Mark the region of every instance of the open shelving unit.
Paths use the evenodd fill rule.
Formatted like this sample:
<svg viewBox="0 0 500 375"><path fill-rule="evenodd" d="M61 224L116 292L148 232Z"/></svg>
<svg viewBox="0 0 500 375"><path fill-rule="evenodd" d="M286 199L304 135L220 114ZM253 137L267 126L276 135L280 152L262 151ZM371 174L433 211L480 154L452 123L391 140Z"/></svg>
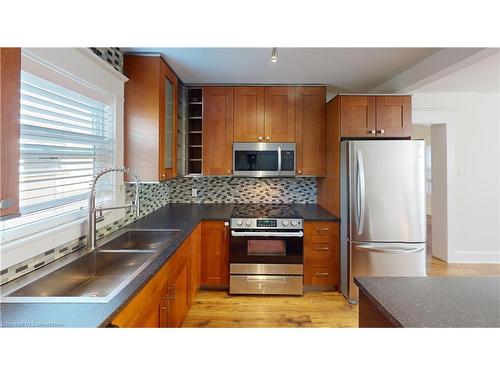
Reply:
<svg viewBox="0 0 500 375"><path fill-rule="evenodd" d="M186 166L187 174L192 175L198 175L202 173L202 158L203 152L202 148L203 130L203 89L200 87L187 87L186 106L187 104L187 136L186 159Z"/></svg>
<svg viewBox="0 0 500 375"><path fill-rule="evenodd" d="M179 82L178 88L177 119L177 140L176 167L178 176L184 176L186 173L186 154L187 132L186 133L187 125L187 90L185 85Z"/></svg>

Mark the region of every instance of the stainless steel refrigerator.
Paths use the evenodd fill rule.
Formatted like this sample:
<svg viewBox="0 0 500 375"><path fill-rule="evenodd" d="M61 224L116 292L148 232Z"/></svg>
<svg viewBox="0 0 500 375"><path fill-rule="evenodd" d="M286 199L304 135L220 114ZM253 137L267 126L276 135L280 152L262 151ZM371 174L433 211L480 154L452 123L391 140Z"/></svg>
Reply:
<svg viewBox="0 0 500 375"><path fill-rule="evenodd" d="M426 276L426 238L424 141L412 140L362 140L358 141L341 141L341 178L341 292L351 302L358 301L358 289L353 280L355 276Z"/></svg>

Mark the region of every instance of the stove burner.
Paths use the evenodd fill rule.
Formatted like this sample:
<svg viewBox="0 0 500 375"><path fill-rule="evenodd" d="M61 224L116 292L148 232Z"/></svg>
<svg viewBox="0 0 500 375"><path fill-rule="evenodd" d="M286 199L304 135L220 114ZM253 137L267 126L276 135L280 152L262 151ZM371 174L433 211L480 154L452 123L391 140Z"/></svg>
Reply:
<svg viewBox="0 0 500 375"><path fill-rule="evenodd" d="M300 216L294 209L292 205L286 204L242 204L235 207L232 213L232 217L237 218L300 218Z"/></svg>

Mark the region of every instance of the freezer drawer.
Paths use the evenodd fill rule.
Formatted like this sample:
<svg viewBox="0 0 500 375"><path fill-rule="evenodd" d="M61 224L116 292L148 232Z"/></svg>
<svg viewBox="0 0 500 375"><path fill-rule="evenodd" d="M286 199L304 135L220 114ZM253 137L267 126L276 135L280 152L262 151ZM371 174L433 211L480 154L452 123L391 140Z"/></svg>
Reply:
<svg viewBox="0 0 500 375"><path fill-rule="evenodd" d="M273 294L296 295L303 295L303 276L286 276L264 275L230 275L230 294Z"/></svg>
<svg viewBox="0 0 500 375"><path fill-rule="evenodd" d="M388 243L354 243L350 242L350 256L351 262L349 276L349 294L348 298L354 301L358 301L358 289L354 282L354 277L359 276L401 276L405 277L422 276L426 276L426 247L425 243L414 244Z"/></svg>

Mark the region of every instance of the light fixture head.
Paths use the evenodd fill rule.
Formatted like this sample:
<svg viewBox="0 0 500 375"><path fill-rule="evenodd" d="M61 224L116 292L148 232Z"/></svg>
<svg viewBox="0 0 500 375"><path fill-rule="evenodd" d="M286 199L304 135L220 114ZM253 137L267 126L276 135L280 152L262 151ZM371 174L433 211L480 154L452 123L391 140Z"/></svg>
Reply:
<svg viewBox="0 0 500 375"><path fill-rule="evenodd" d="M275 46L272 50L271 61L271 62L275 63L278 62L277 49Z"/></svg>

